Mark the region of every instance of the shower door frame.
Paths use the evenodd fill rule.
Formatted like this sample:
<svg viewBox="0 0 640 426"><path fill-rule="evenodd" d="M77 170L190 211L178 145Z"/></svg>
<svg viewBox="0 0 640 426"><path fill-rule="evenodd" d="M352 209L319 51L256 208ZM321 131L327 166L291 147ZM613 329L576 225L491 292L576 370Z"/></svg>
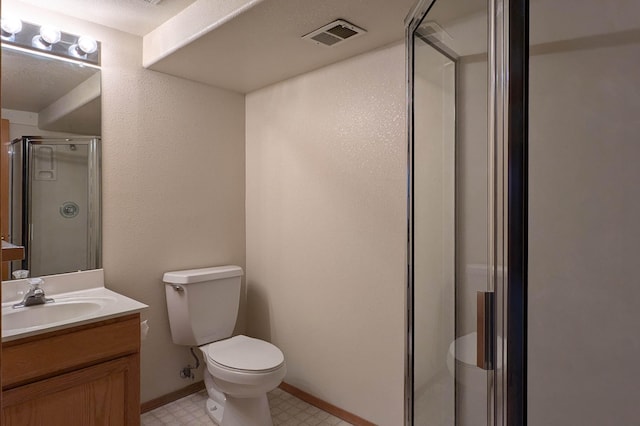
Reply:
<svg viewBox="0 0 640 426"><path fill-rule="evenodd" d="M507 95L506 130L507 136L503 143L506 149L507 186L505 190L508 214L506 247L508 259L508 271L505 295L504 326L506 338L505 359L509 361L505 372L504 407L502 411L504 425L511 426L527 425L527 323L528 261L528 189L529 81L529 0L509 0L504 3L507 7L506 31L507 35L505 81Z"/></svg>
<svg viewBox="0 0 640 426"><path fill-rule="evenodd" d="M503 347L498 347L494 340L494 353L502 355L502 365L494 371L489 397L492 402L488 421L490 425L511 426L526 425L527 417L526 395L527 383L527 283L528 237L528 102L529 38L529 0L488 0L489 26L489 79L488 83L489 97L489 210L489 248L490 288L495 292L496 304L493 321L496 335L502 336ZM408 131L407 272L405 386L405 426L412 426L414 413L413 398L414 338L413 211L413 172L414 116L413 93L414 33L435 2L448 0L419 0L405 20L406 34L407 118ZM507 269L506 277L498 273L499 266Z"/></svg>

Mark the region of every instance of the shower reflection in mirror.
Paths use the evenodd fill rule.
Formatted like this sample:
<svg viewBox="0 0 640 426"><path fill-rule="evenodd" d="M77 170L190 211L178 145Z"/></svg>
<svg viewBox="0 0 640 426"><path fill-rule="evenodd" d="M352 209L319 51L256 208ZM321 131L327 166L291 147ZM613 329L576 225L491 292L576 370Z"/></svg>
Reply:
<svg viewBox="0 0 640 426"><path fill-rule="evenodd" d="M25 259L11 263L11 272L18 270L29 270L32 276L70 272L98 268L100 264L100 184L100 141L98 137L86 138L59 139L38 137L23 137L13 140L9 148L10 165L9 213L12 243L25 247Z"/></svg>

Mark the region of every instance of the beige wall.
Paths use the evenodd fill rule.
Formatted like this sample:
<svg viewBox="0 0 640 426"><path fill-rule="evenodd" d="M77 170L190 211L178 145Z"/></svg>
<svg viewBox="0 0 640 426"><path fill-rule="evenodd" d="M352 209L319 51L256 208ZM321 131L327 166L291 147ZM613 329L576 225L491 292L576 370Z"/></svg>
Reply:
<svg viewBox="0 0 640 426"><path fill-rule="evenodd" d="M142 347L142 401L148 400L193 383L179 378L179 370L192 360L187 348L174 345L170 337L162 277L164 271L233 263L244 267L245 249L244 213L244 96L234 93L143 69L141 65L142 38L5 0L3 10L11 8L27 21L56 23L67 32L89 33L102 42L103 134L103 258L107 287L151 305L143 316L149 319L151 330ZM244 310L241 310L238 330L243 330Z"/></svg>
<svg viewBox="0 0 640 426"><path fill-rule="evenodd" d="M272 341L282 349L287 361L288 372L285 381L327 401L381 425L395 426L403 423L404 330L406 210L406 142L404 49L399 43L274 85L246 95L246 169L248 320L250 334Z"/></svg>
<svg viewBox="0 0 640 426"><path fill-rule="evenodd" d="M244 266L245 250L244 213L244 96L143 69L140 64L141 39L134 38L125 44L131 51L131 57L116 53L115 46L103 46L112 54L104 57L103 80L103 259L107 286L151 305L147 315L152 330L142 349L142 401L153 398L192 383L179 378L179 370L192 360L187 348L173 345L170 336L162 276L164 271L229 264ZM243 329L244 310L240 311L239 331Z"/></svg>

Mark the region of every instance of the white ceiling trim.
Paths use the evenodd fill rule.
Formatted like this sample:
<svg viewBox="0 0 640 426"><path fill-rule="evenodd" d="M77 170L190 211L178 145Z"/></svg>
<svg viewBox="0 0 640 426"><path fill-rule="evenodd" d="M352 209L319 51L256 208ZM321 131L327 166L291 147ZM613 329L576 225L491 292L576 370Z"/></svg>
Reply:
<svg viewBox="0 0 640 426"><path fill-rule="evenodd" d="M143 66L147 68L206 34L230 21L263 1L264 0L231 0L222 2L207 0L198 0L143 37Z"/></svg>

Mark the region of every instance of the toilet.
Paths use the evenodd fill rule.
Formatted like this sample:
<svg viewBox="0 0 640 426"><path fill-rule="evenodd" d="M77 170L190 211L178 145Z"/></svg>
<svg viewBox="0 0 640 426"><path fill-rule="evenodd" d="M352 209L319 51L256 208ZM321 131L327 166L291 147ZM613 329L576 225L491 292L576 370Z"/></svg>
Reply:
<svg viewBox="0 0 640 426"><path fill-rule="evenodd" d="M266 393L278 387L286 373L284 357L280 349L268 342L242 335L232 336L236 321L240 302L242 269L237 266L219 266L215 267L168 272L163 275L172 339L175 344L189 346L199 346L206 364L204 378L209 398L206 404L206 410L211 419L220 426L273 426Z"/></svg>

